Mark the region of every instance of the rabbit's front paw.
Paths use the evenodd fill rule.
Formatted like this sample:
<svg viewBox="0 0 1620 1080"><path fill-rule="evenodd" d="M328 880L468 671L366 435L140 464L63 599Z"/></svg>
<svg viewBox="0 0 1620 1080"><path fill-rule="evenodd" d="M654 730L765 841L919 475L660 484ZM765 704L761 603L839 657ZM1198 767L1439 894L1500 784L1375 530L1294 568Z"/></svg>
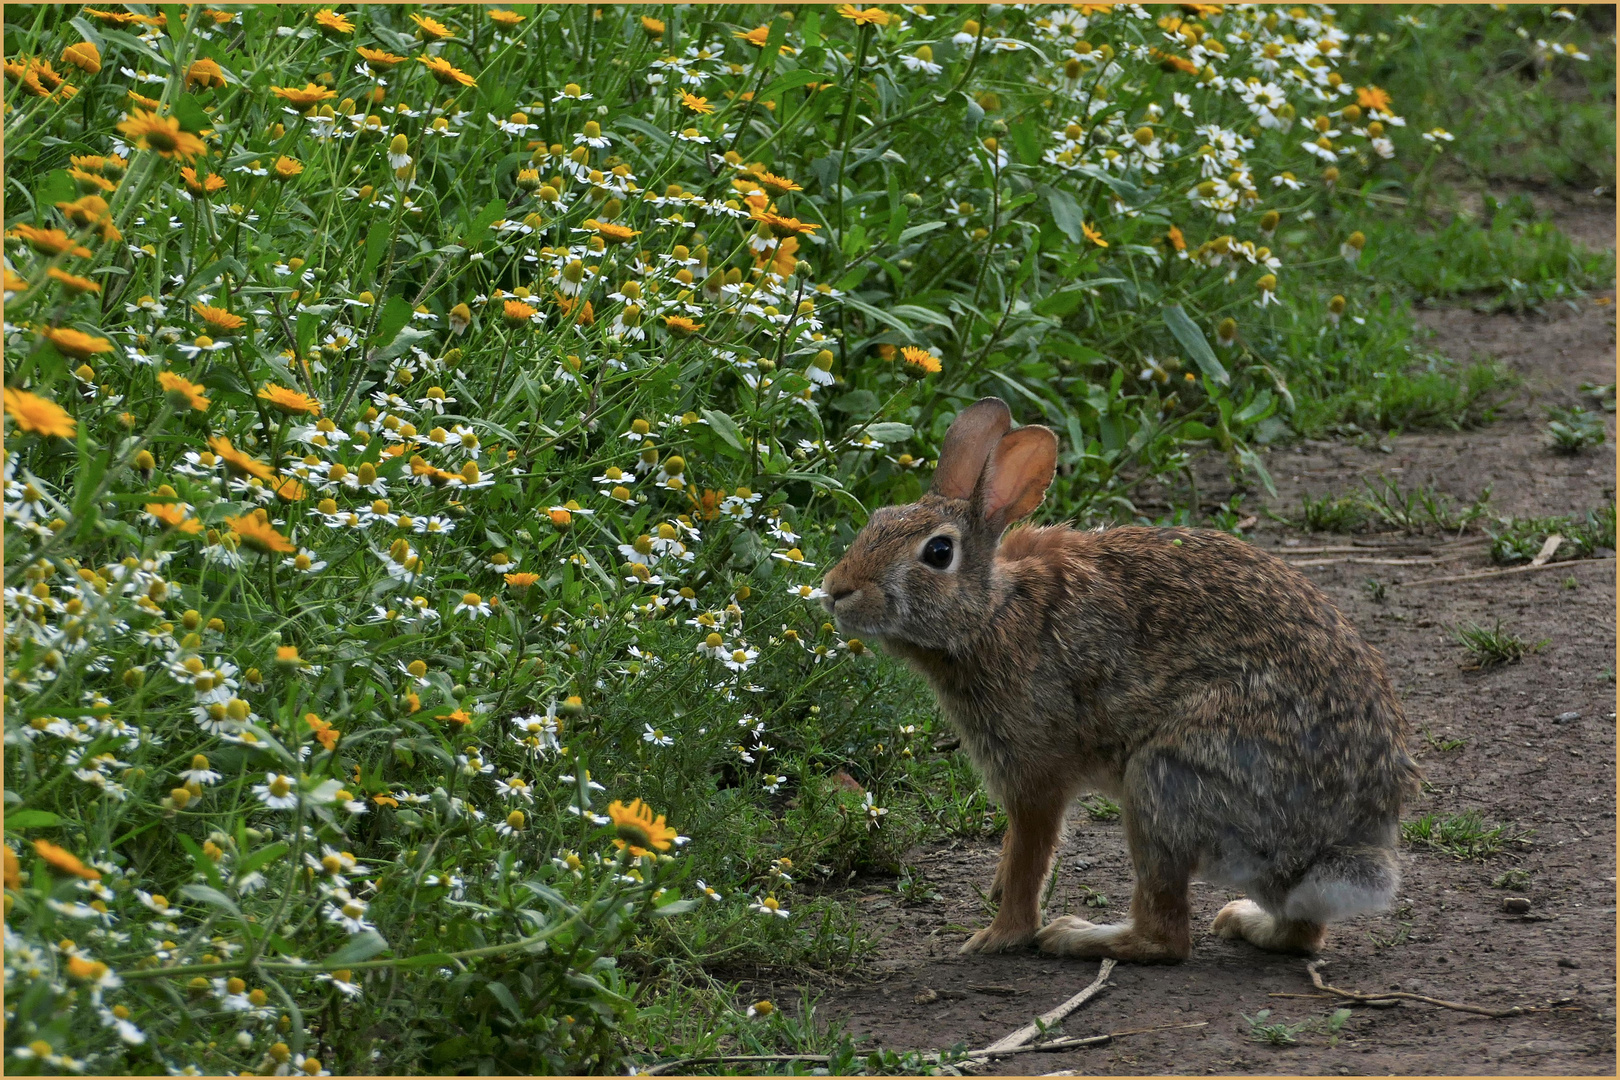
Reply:
<svg viewBox="0 0 1620 1080"><path fill-rule="evenodd" d="M1021 948L1029 944L1036 936L1036 928L1011 928L993 924L976 933L961 946L959 952L963 954L999 952Z"/></svg>

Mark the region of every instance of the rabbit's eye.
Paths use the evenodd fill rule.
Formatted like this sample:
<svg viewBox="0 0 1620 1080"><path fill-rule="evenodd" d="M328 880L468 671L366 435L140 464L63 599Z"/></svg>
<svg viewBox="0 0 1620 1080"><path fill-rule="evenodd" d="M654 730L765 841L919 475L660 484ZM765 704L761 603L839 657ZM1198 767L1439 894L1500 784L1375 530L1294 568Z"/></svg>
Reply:
<svg viewBox="0 0 1620 1080"><path fill-rule="evenodd" d="M952 538L945 536L937 536L930 539L925 545L921 554L922 561L926 564L937 569L946 569L952 562L954 547Z"/></svg>

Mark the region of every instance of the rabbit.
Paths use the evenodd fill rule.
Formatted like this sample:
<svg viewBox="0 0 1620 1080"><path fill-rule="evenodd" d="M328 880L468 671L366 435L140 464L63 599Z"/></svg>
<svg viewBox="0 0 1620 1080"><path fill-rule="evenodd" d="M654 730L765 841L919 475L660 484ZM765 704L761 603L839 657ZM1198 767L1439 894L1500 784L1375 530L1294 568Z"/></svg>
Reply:
<svg viewBox="0 0 1620 1080"><path fill-rule="evenodd" d="M1057 437L1042 425L1014 429L1004 402L986 397L960 412L946 434L930 490L912 505L878 508L824 580L822 602L842 632L874 640L925 677L992 796L1005 808L1009 824L990 895L1001 902L992 922L961 946L965 954L1037 946L1046 953L1141 962L1180 962L1191 950L1189 883L1194 876L1247 894L1220 910L1211 932L1273 951L1313 954L1323 947L1327 922L1388 907L1399 885L1397 846L1402 802L1416 796L1420 774L1405 745L1405 718L1380 657L1306 577L1282 561L1222 532L1184 528L1119 527L1089 532L1066 526L1006 528L1039 507L1056 471ZM1086 789L1117 799L1136 882L1128 920L1105 926L1067 915L1042 926L1040 899L1070 802Z"/></svg>

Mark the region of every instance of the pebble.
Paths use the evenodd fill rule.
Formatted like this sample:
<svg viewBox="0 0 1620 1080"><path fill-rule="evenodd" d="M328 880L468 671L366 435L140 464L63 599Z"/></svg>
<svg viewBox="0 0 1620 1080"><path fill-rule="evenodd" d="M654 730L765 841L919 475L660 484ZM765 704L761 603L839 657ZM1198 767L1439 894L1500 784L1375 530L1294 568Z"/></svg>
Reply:
<svg viewBox="0 0 1620 1080"><path fill-rule="evenodd" d="M1558 967L1570 969L1580 969L1582 965L1581 961L1568 958L1560 958L1557 962Z"/></svg>
<svg viewBox="0 0 1620 1080"><path fill-rule="evenodd" d="M1554 719L1555 723L1566 723L1581 720L1581 714L1577 711L1569 711L1557 715Z"/></svg>
<svg viewBox="0 0 1620 1080"><path fill-rule="evenodd" d="M1531 909L1531 902L1527 897L1503 897L1502 904L1503 911L1510 914L1525 914Z"/></svg>
<svg viewBox="0 0 1620 1080"><path fill-rule="evenodd" d="M930 1004L939 1000L939 994L932 988L925 987L917 993L913 999L915 1004Z"/></svg>

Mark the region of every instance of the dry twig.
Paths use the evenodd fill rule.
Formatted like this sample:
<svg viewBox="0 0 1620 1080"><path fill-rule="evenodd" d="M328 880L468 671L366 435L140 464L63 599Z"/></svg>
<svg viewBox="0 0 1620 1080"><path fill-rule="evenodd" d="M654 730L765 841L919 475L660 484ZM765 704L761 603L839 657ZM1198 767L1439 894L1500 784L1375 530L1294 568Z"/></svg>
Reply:
<svg viewBox="0 0 1620 1080"><path fill-rule="evenodd" d="M1033 1021L992 1044L987 1050L991 1052L1003 1051L1029 1043L1050 1027L1063 1019L1093 997L1103 989L1115 964L1113 958L1104 958L1101 963L1099 971L1092 983L1070 998Z"/></svg>
<svg viewBox="0 0 1620 1080"><path fill-rule="evenodd" d="M1495 1018L1502 1018L1524 1014L1533 1010L1527 1007L1517 1006L1504 1009L1495 1009L1453 1002L1422 995L1404 992L1393 992L1373 994L1363 994L1340 989L1325 983L1318 969L1325 961L1307 962L1307 970L1316 988L1342 998L1366 1004L1389 1001L1395 999L1416 1001L1454 1010Z"/></svg>
<svg viewBox="0 0 1620 1080"><path fill-rule="evenodd" d="M1539 566L1527 565L1471 574L1453 575L1418 580L1404 583L1404 587L1415 587L1445 583L1471 581L1521 573L1559 568L1567 569L1577 566L1612 565L1617 560L1613 557L1602 559L1579 559L1545 563Z"/></svg>

